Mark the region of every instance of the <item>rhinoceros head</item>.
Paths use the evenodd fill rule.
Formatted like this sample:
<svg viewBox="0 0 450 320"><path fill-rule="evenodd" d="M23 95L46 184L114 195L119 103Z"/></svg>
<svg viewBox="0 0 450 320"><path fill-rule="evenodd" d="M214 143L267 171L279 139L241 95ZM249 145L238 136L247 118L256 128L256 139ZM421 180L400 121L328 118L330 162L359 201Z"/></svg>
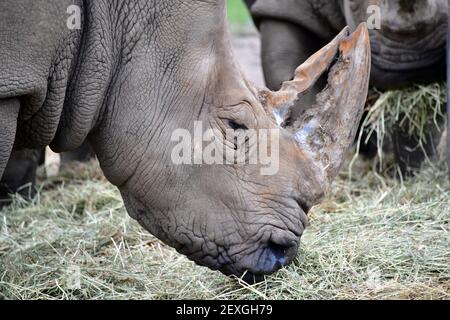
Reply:
<svg viewBox="0 0 450 320"><path fill-rule="evenodd" d="M102 122L90 137L107 178L120 188L128 213L147 230L197 263L230 275L247 275L247 280L269 274L290 263L296 255L299 241L306 224L308 210L322 199L342 163L345 152L354 139L367 93L370 63L370 48L367 28L362 24L352 35L346 28L336 38L297 69L294 79L285 83L279 92L256 88L246 80L233 58L226 26L225 1L198 1L199 7L187 6L185 10L161 19L157 27L148 32L146 41L136 42L127 62L114 77ZM247 132L257 135L255 143L263 147L257 150L273 155L271 163L260 161L237 161L233 154L239 149L237 137ZM195 138L208 132L213 132L216 150L223 150L216 159L232 154L224 163L205 163L204 159L194 159L197 149L208 150ZM302 104L302 96L316 84L325 79L314 105ZM239 134L231 138L225 134L231 131Z"/></svg>
<svg viewBox="0 0 450 320"><path fill-rule="evenodd" d="M371 83L380 88L397 88L416 82L435 81L445 77L445 56L447 36L448 16L448 0L344 0L345 19L352 30L360 23L367 21L371 38L372 58Z"/></svg>

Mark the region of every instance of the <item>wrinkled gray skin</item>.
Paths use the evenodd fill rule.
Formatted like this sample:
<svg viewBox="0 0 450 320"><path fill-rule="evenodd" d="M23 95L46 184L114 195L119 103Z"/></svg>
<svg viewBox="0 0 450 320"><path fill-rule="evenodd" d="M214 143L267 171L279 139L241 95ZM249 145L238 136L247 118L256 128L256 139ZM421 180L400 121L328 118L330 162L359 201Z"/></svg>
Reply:
<svg viewBox="0 0 450 320"><path fill-rule="evenodd" d="M323 197L329 177L317 178L318 173L337 172L338 165L319 169L298 146L290 133L283 130L280 145L280 171L275 176L260 176L260 166L217 165L207 166L176 166L171 161L171 135L174 129L185 128L192 132L194 120L203 120L213 128L243 127L254 128L278 128L272 117L262 107L258 93L242 76L232 57L226 26L225 1L203 0L138 1L110 0L85 1L61 0L2 0L0 6L0 175L1 177L12 150L41 149L48 145L56 152L70 151L81 146L86 139L92 145L106 178L120 189L128 212L147 230L196 262L227 274L241 275L248 269L248 275L260 276L271 273L293 260L306 222L306 212ZM336 139L336 148L330 149L334 155L343 153L356 132L352 128L359 119L367 88L368 68L356 67L352 72L360 74L361 94L352 96L338 87L336 91L348 99L343 108L357 100L358 108L339 113L349 114L341 129L344 140ZM82 29L73 31L66 27L66 8L74 2L82 7L83 17ZM358 55L364 66L370 66L367 49ZM341 74L337 73L333 81L337 81ZM366 33L362 39L368 44Z"/></svg>
<svg viewBox="0 0 450 320"><path fill-rule="evenodd" d="M448 0L311 0L246 0L247 5L252 8L252 14L261 31L262 45L262 61L267 86L274 90L278 89L282 82L292 78L296 66L304 61L314 52L336 34L346 23L353 29L359 23L368 19L367 7L371 5L378 5L381 9L381 29L370 30L372 55L371 84L380 89L393 89L407 86L412 83L425 83L445 79L445 57L448 17ZM394 154L403 173L407 174L419 167L425 158L421 148L417 148L418 141L410 137L402 130L394 128L392 138ZM426 154L431 158L436 155L436 147L439 142L441 132L436 127L431 118L428 126L425 146ZM368 144L362 146L362 153L370 157L376 155L376 143L373 138ZM314 100L317 90L309 95L310 102Z"/></svg>

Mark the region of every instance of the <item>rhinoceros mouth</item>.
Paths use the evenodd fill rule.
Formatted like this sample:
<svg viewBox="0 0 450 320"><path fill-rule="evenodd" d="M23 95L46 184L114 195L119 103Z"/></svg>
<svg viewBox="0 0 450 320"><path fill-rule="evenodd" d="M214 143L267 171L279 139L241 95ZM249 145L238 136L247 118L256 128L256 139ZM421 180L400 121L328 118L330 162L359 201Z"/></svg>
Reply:
<svg viewBox="0 0 450 320"><path fill-rule="evenodd" d="M272 241L267 242L256 246L250 250L238 260L228 264L224 264L217 268L220 271L226 275L233 275L240 278L249 284L262 281L265 276L273 274L284 267L292 263L298 252L299 238L291 241L289 244L284 243L283 246Z"/></svg>

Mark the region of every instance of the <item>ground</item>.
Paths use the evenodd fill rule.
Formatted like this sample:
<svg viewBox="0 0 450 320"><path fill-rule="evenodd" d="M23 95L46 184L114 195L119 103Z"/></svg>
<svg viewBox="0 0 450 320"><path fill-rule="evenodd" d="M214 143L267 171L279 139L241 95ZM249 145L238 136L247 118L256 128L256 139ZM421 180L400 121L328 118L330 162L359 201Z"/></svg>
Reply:
<svg viewBox="0 0 450 320"><path fill-rule="evenodd" d="M41 167L37 198L32 202L27 202L17 196L11 206L0 211L0 298L13 299L37 298L60 299L203 299L371 299L450 299L450 183L444 163L428 163L418 176L405 180L391 178L388 173L378 173L372 163L357 159L352 166L346 163L327 200L309 213L309 225L303 237L298 255L292 265L269 277L262 283L250 286L237 279L227 277L194 264L150 235L127 215L118 191L105 180L96 162L85 164L74 164L53 178L45 178ZM260 86L263 82L258 53L259 47L257 35L248 25L249 20L244 18L233 42L236 52L235 56L253 82ZM230 21L239 21L243 16L241 7L230 17Z"/></svg>
<svg viewBox="0 0 450 320"><path fill-rule="evenodd" d="M237 61L244 73L248 80L258 87L264 87L264 80L261 62L260 53L260 42L259 38L257 34L250 34L232 38L232 42L234 53L235 60Z"/></svg>
<svg viewBox="0 0 450 320"><path fill-rule="evenodd" d="M297 259L290 266L267 278L265 282L251 286L194 264L150 235L126 214L118 191L104 179L96 163L76 164L52 179L40 179L38 197L30 204L17 197L12 206L0 212L0 297L8 299L40 298L57 299L126 299L202 299L338 299L392 299L450 299L450 235L449 231L450 211L450 186L444 164L426 168L415 178L403 181L378 174L365 162L357 160L351 178L348 164L344 168L328 199L309 214L310 223L303 237Z"/></svg>

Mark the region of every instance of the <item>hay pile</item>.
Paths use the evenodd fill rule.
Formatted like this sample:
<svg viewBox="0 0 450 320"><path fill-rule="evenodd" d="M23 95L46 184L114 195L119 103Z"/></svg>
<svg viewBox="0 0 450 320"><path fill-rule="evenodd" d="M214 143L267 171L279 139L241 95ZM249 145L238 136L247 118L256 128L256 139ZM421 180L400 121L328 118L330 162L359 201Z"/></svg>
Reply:
<svg viewBox="0 0 450 320"><path fill-rule="evenodd" d="M27 203L17 198L12 206L0 212L0 298L13 299L31 298L62 299L142 299L202 298L215 299L276 299L335 298L352 299L379 298L450 299L450 265L450 187L444 164L435 169L426 169L416 177L404 183L381 176L367 168L366 162L356 162L351 181L345 169L334 186L333 193L325 203L313 209L310 215L310 225L304 236L297 260L290 266L258 285L249 286L194 264L161 243L145 231L126 214L118 191L103 179L96 163L80 165L53 178L39 182L40 191L34 203Z"/></svg>
<svg viewBox="0 0 450 320"><path fill-rule="evenodd" d="M386 142L395 126L404 132L409 136L417 139L418 143L417 147L424 152L424 145L426 137L426 131L430 130L430 126L434 126L437 130L443 132L442 128L445 128L446 118L445 108L447 100L447 85L443 82L426 85L414 85L405 89L382 92L376 89L371 89L367 106L368 114L363 123L362 126L366 135L362 141L363 131L361 131L358 142L358 147L363 142L367 143L375 133L376 137L378 152L379 168L383 168L383 149L386 150Z"/></svg>

